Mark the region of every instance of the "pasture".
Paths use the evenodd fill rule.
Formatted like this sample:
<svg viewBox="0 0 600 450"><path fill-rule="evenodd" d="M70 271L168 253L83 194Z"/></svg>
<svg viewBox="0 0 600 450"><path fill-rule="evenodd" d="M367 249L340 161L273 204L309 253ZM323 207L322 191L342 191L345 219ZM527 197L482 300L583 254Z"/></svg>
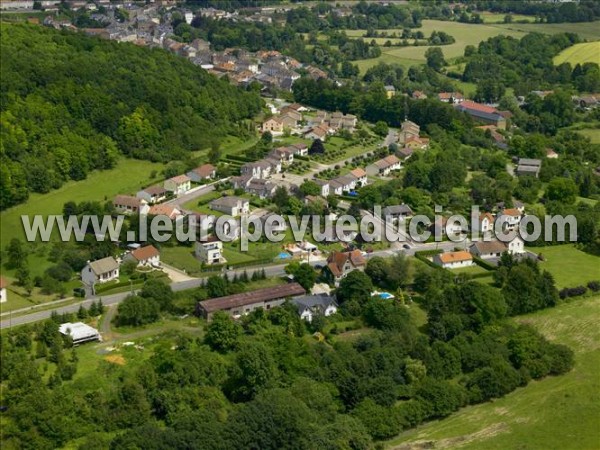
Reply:
<svg viewBox="0 0 600 450"><path fill-rule="evenodd" d="M540 268L546 270L554 276L558 288L579 286L584 285L590 281L600 280L600 258L577 249L574 244L567 244L563 245L534 248L535 252L543 255L545 261L540 263Z"/></svg>
<svg viewBox="0 0 600 450"><path fill-rule="evenodd" d="M86 201L95 201L104 202L111 199L118 194L129 194L133 195L142 188L148 185L159 181L160 171L165 167L161 164L131 159L122 159L113 170L91 172L85 180L67 182L60 188L45 194L31 194L28 201L2 212L0 216L1 231L0 242L3 249L11 239L16 237L24 241L25 237L21 220L21 215L40 215L61 214L64 204L69 201L79 202ZM156 173L155 177L151 178L152 172Z"/></svg>
<svg viewBox="0 0 600 450"><path fill-rule="evenodd" d="M592 63L600 64L600 42L589 42L585 43L576 44L564 50L558 55L553 60L556 65L567 62L574 66L577 64Z"/></svg>
<svg viewBox="0 0 600 450"><path fill-rule="evenodd" d="M489 450L502 449L562 449L598 449L600 422L600 379L596 373L600 364L600 329L596 326L600 318L600 296L576 300L513 320L534 326L552 342L566 344L574 350L576 363L572 371L564 375L531 382L528 386L519 389L502 398L482 404L464 408L446 419L429 423L404 433L387 444L388 449L407 450L420 448Z"/></svg>

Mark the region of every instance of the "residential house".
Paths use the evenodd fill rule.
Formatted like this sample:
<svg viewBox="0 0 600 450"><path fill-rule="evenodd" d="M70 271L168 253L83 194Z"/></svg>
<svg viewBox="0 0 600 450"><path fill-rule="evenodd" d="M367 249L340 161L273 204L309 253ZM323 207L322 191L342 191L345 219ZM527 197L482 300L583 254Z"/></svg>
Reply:
<svg viewBox="0 0 600 450"><path fill-rule="evenodd" d="M94 285L98 283L105 283L119 278L119 263L112 257L107 257L102 259L91 262L88 262L81 272L81 279L84 285L93 289Z"/></svg>
<svg viewBox="0 0 600 450"><path fill-rule="evenodd" d="M506 244L507 245L508 253L512 255L521 255L525 253L524 245L524 241L518 236L517 235L514 239Z"/></svg>
<svg viewBox="0 0 600 450"><path fill-rule="evenodd" d="M274 197L273 196L275 192L278 187L276 184L264 179L251 178L247 184L245 189L249 194L257 196L262 199Z"/></svg>
<svg viewBox="0 0 600 450"><path fill-rule="evenodd" d="M415 150L413 148L409 147L403 147L405 148L398 149L396 152L396 156L398 156L401 161L405 161L409 159L411 157Z"/></svg>
<svg viewBox="0 0 600 450"><path fill-rule="evenodd" d="M283 122L279 116L274 116L264 121L261 127L261 132L266 133L264 132L279 133L283 133L284 126Z"/></svg>
<svg viewBox="0 0 600 450"><path fill-rule="evenodd" d="M168 191L161 185L154 185L141 190L137 192L136 197L145 200L149 204L153 204L158 203L166 199L167 193Z"/></svg>
<svg viewBox="0 0 600 450"><path fill-rule="evenodd" d="M495 259L501 257L502 254L507 251L507 247L505 243L497 240L490 241L484 241L476 242L471 245L469 250L472 255L484 260Z"/></svg>
<svg viewBox="0 0 600 450"><path fill-rule="evenodd" d="M507 149L506 138L501 134L497 130L499 129L494 125L483 125L475 128L483 130L485 133L489 132L491 137L494 141L495 145L502 149Z"/></svg>
<svg viewBox="0 0 600 450"><path fill-rule="evenodd" d="M412 136L407 138L404 142L404 144L405 148L418 149L427 149L429 146L429 138L426 138L418 136Z"/></svg>
<svg viewBox="0 0 600 450"><path fill-rule="evenodd" d="M415 90L412 94L412 98L415 100L420 100L427 99L428 97L424 92L419 90Z"/></svg>
<svg viewBox="0 0 600 450"><path fill-rule="evenodd" d="M210 321L215 312L220 311L224 311L234 318L238 318L251 312L256 309L262 309L269 310L274 307L280 306L289 298L297 297L306 294L304 289L299 283L287 283L289 284L280 285L223 297L206 300L199 302L197 306L197 313Z"/></svg>
<svg viewBox="0 0 600 450"><path fill-rule="evenodd" d="M414 138L418 138L420 135L420 127L416 123L406 120L402 122L400 131L398 133L398 143L404 145L409 139Z"/></svg>
<svg viewBox="0 0 600 450"><path fill-rule="evenodd" d="M383 86L386 93L386 97L389 99L390 99L396 95L396 90L394 86L390 85Z"/></svg>
<svg viewBox="0 0 600 450"><path fill-rule="evenodd" d="M268 161L263 159L258 161L246 163L242 165L240 169L240 173L244 176L250 176L254 178L263 179L269 178L273 172L273 168L272 164Z"/></svg>
<svg viewBox="0 0 600 450"><path fill-rule="evenodd" d="M223 243L215 236L209 236L206 240L200 241L196 241L195 252L196 258L198 258L202 264L208 265L221 264L225 264L226 260L223 254Z"/></svg>
<svg viewBox="0 0 600 450"><path fill-rule="evenodd" d="M490 212L486 212L479 215L479 224L478 222L479 230L480 234L486 234L492 232L494 228L494 224L495 218Z"/></svg>
<svg viewBox="0 0 600 450"><path fill-rule="evenodd" d="M442 216L436 220L430 225L429 230L432 234L436 237L447 235L452 236L456 236L466 232L458 221L450 222L449 224L448 218Z"/></svg>
<svg viewBox="0 0 600 450"><path fill-rule="evenodd" d="M176 196L182 195L191 189L191 182L190 178L186 175L179 175L164 181L164 187L167 191L172 192Z"/></svg>
<svg viewBox="0 0 600 450"><path fill-rule="evenodd" d="M198 183L204 180L212 179L216 177L216 167L211 164L204 164L186 173L187 177L189 177L191 181Z"/></svg>
<svg viewBox="0 0 600 450"><path fill-rule="evenodd" d="M7 301L7 290L8 284L5 278L1 277L0 278L0 303L3 303Z"/></svg>
<svg viewBox="0 0 600 450"><path fill-rule="evenodd" d="M366 265L366 261L360 250L352 250L354 251L344 252L332 251L327 259L327 265L325 268L325 272L330 278L336 287L338 287L341 280L349 273L354 270L364 270Z"/></svg>
<svg viewBox="0 0 600 450"><path fill-rule="evenodd" d="M441 102L453 104L458 104L462 103L465 99L463 95L459 92L442 92L438 94L438 98Z"/></svg>
<svg viewBox="0 0 600 450"><path fill-rule="evenodd" d="M291 165L294 161L294 156L296 152L296 148L284 147L279 147L274 149L269 153L269 157L274 159L278 159L282 165Z"/></svg>
<svg viewBox="0 0 600 450"><path fill-rule="evenodd" d="M329 181L329 189L331 194L340 196L343 195L344 191L344 184L338 181L336 180L338 179L334 179Z"/></svg>
<svg viewBox="0 0 600 450"><path fill-rule="evenodd" d="M447 269L451 269L471 266L473 264L473 260L472 256L469 252L465 251L455 251L453 252L447 252L439 254L434 255L433 260L434 263L442 267Z"/></svg>
<svg viewBox="0 0 600 450"><path fill-rule="evenodd" d="M482 123L494 125L499 129L507 129L507 124L506 119L496 108L471 101L465 101L455 105L456 109L469 115L476 121Z"/></svg>
<svg viewBox="0 0 600 450"><path fill-rule="evenodd" d="M522 213L518 209L514 208L507 208L502 211L500 215L500 219L503 220L503 229L510 231L514 230L518 228L522 217Z"/></svg>
<svg viewBox="0 0 600 450"><path fill-rule="evenodd" d="M298 144L293 144L288 147L289 148L295 149L295 155L301 156L305 156L308 155L308 145L303 143L296 143Z"/></svg>
<svg viewBox="0 0 600 450"><path fill-rule="evenodd" d="M329 182L331 186L335 185L336 183L341 186L342 192L348 192L353 191L356 187L357 181L356 177L349 173L349 174L337 177ZM336 193L338 195L342 195L340 194Z"/></svg>
<svg viewBox="0 0 600 450"><path fill-rule="evenodd" d="M350 171L350 175L354 176L356 179L356 183L358 187L362 187L366 185L368 181L368 179L367 174L365 170L361 168L356 168Z"/></svg>
<svg viewBox="0 0 600 450"><path fill-rule="evenodd" d="M147 201L143 199L136 197L124 195L117 195L112 202L116 212L123 214L147 214L150 208Z"/></svg>
<svg viewBox="0 0 600 450"><path fill-rule="evenodd" d="M127 261L135 261L138 266L143 266L160 267L160 252L152 245L148 245L144 247L140 247L125 255L124 260Z"/></svg>
<svg viewBox="0 0 600 450"><path fill-rule="evenodd" d="M319 139L324 142L325 142L329 130L326 126L322 125L319 125L314 127L306 133L304 134L304 138L308 139L312 139L314 140Z"/></svg>
<svg viewBox="0 0 600 450"><path fill-rule="evenodd" d="M520 201L516 200L513 200L513 207L519 211L522 215L525 213L525 204Z"/></svg>
<svg viewBox="0 0 600 450"><path fill-rule="evenodd" d="M323 197L326 197L330 195L331 190L329 181L318 179L313 179L312 181L320 187L321 191L320 195Z"/></svg>
<svg viewBox="0 0 600 450"><path fill-rule="evenodd" d="M148 214L154 216L167 216L170 220L174 220L181 216L182 212L176 207L172 205L164 204L156 204L151 207Z"/></svg>
<svg viewBox="0 0 600 450"><path fill-rule="evenodd" d="M295 121L295 123L294 127L297 126L297 122L298 122L302 121L303 117L303 115L295 109L290 107L291 106L286 106L282 108L281 107L280 114L282 117L287 116L293 120Z"/></svg>
<svg viewBox="0 0 600 450"><path fill-rule="evenodd" d="M538 159L520 158L518 161L517 166L515 172L517 176L533 176L538 177L541 169L542 161Z"/></svg>
<svg viewBox="0 0 600 450"><path fill-rule="evenodd" d="M390 155L386 157L377 161L371 165L367 166L366 171L369 175L387 176L393 171L401 169L401 163L397 156L393 155Z"/></svg>
<svg viewBox="0 0 600 450"><path fill-rule="evenodd" d="M250 210L249 201L243 198L232 196L228 196L224 197L221 197L214 200L209 203L210 209L217 211L227 214L234 217L244 214L248 214Z"/></svg>
<svg viewBox="0 0 600 450"><path fill-rule="evenodd" d="M101 336L97 329L81 322L72 323L66 322L67 323L60 324L58 329L59 333L65 336L69 336L73 344L76 345L87 342L94 341L101 341Z"/></svg>
<svg viewBox="0 0 600 450"><path fill-rule="evenodd" d="M413 212L409 205L404 204L399 205L393 205L383 208L382 213L384 218L390 217L394 223L401 219L405 219L413 216Z"/></svg>
<svg viewBox="0 0 600 450"><path fill-rule="evenodd" d="M296 297L292 300L293 304L297 307L298 313L301 319L305 320L310 323L316 315L320 315L326 317L336 313L338 306L333 296L325 294L319 294L317 295L308 295Z"/></svg>

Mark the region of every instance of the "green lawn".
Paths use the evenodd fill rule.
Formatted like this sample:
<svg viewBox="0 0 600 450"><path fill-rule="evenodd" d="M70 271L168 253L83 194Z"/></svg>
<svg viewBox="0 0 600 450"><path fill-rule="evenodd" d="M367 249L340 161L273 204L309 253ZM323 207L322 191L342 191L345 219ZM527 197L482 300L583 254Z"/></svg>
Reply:
<svg viewBox="0 0 600 450"><path fill-rule="evenodd" d="M600 257L594 256L577 249L574 244L567 244L563 245L543 247L534 249L536 253L541 253L546 260L540 263L540 267L550 272L554 277L559 288L566 287L573 287L581 285L594 280L600 280Z"/></svg>
<svg viewBox="0 0 600 450"><path fill-rule="evenodd" d="M600 366L600 329L597 325L600 318L600 297L575 300L559 306L516 319L534 326L550 340L570 346L576 352L576 364L573 370L565 375L532 382L524 388L520 388L503 398L479 405L466 407L447 419L430 423L404 433L388 443L388 447L406 450L420 448L490 450L522 449L533 450L561 450L580 449L591 450L600 448L600 378L597 371Z"/></svg>
<svg viewBox="0 0 600 450"><path fill-rule="evenodd" d="M600 64L600 42L590 42L586 43L576 44L563 50L561 53L554 57L554 64L558 65L567 62L574 66L577 64L583 64L588 62L593 63Z"/></svg>
<svg viewBox="0 0 600 450"><path fill-rule="evenodd" d="M161 249L161 260L166 264L186 271L186 272L191 274L200 272L200 263L194 256L194 247L187 247L179 246L169 247L163 246Z"/></svg>
<svg viewBox="0 0 600 450"><path fill-rule="evenodd" d="M580 129L576 130L576 132L584 136L588 137L593 144L600 144L600 129Z"/></svg>
<svg viewBox="0 0 600 450"><path fill-rule="evenodd" d="M0 216L1 231L0 236L0 243L3 248L12 238L17 237L24 241L25 237L22 226L21 215L36 215L61 214L64 203L71 201L79 202L84 201L104 201L112 199L117 194L134 194L140 189L154 182L158 182L159 178L151 179L150 175L152 171L160 172L164 166L160 164L130 159L121 159L115 169L104 171L97 171L90 174L87 179L78 182L72 181L65 184L60 189L54 190L46 194L32 194L27 202L2 212Z"/></svg>
<svg viewBox="0 0 600 450"><path fill-rule="evenodd" d="M503 23L505 18L506 14L500 13L495 13L487 11L483 11L481 12L477 12L482 18L486 24ZM534 22L536 16L531 16L519 14L511 14L513 22L520 21L527 21Z"/></svg>

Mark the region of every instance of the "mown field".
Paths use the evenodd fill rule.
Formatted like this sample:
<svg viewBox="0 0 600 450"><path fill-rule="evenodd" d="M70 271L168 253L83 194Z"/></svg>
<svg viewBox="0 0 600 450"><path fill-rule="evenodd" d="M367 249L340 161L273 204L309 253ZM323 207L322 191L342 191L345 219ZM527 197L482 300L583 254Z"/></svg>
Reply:
<svg viewBox="0 0 600 450"><path fill-rule="evenodd" d="M499 28L495 25L481 24L467 24L463 23L433 20L423 20L423 26L418 29L428 36L434 31L443 31L454 37L456 42L452 44L441 46L445 57L451 59L462 56L467 45L477 45L482 41L501 34L505 34L521 38L525 32L508 30ZM380 62L396 63L407 67L425 62L425 53L430 46L420 46L398 47L382 48L382 54L379 58L355 61L363 74L368 68ZM362 36L366 30L347 30L346 33L350 36ZM387 30L390 34L394 31L401 34L402 30Z"/></svg>
<svg viewBox="0 0 600 450"><path fill-rule="evenodd" d="M558 55L553 60L556 65L568 62L573 66L577 64L583 64L588 62L593 63L600 64L600 42L588 42L574 45L564 50Z"/></svg>
<svg viewBox="0 0 600 450"><path fill-rule="evenodd" d="M600 280L600 258L584 252L576 248L574 244L565 244L565 245L531 248L535 253L542 254L545 260L539 264L541 268L550 272L554 277L558 288L569 287L573 287L587 284L589 281Z"/></svg>
<svg viewBox="0 0 600 450"><path fill-rule="evenodd" d="M27 202L0 213L0 223L1 227L0 244L3 248L12 238L16 237L25 240L21 219L21 215L38 215L61 214L65 202L72 201L76 202L89 201L98 201L103 202L112 198L118 194L134 194L139 190L153 182L158 182L163 165L146 161L127 159L121 159L116 168L110 170L93 172L85 180L68 182L60 188L45 194L32 194ZM153 180L150 175L153 171L158 175Z"/></svg>
<svg viewBox="0 0 600 450"><path fill-rule="evenodd" d="M597 373L600 366L600 328L596 325L600 319L600 296L570 301L559 306L515 319L519 322L530 324L536 328L551 341L568 345L576 352L576 363L574 369L566 375L534 381L501 399L483 404L465 408L443 421L432 422L405 433L388 443L388 449L407 450L430 448L440 449L491 450L523 449L532 450L592 450L600 448L600 378Z"/></svg>
<svg viewBox="0 0 600 450"><path fill-rule="evenodd" d="M441 46L447 61L462 56L467 45L477 45L482 41L498 35L508 35L519 38L530 32L537 32L551 34L566 32L578 33L583 39L592 40L600 40L600 26L599 22L585 23L545 24L527 23L523 24L519 23L504 24L499 21L497 15L488 18L484 15L485 24L467 24L463 23L433 20L423 20L423 26L418 29L428 36L434 31L443 31L453 36L457 42L449 45ZM382 48L382 54L379 58L355 61L362 73L379 62L394 63L407 67L424 63L425 59L424 55L429 47L425 46L411 47L396 47ZM349 36L359 37L364 35L365 30L345 30ZM394 31L401 34L402 30L385 30L390 34Z"/></svg>

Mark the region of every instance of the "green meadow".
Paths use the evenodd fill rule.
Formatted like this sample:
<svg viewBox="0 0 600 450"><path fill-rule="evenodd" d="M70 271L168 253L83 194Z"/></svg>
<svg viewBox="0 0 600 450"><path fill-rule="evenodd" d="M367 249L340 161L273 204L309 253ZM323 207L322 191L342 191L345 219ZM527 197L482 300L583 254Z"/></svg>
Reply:
<svg viewBox="0 0 600 450"><path fill-rule="evenodd" d="M500 450L514 449L541 450L591 450L600 448L600 379L598 372L600 365L600 329L597 325L600 318L600 297L596 296L571 301L550 309L514 319L518 322L533 325L552 342L566 344L575 351L576 363L572 371L564 375L531 382L528 386L520 388L504 397L483 404L466 407L444 420L432 422L404 433L395 439L388 442L387 448L399 450L423 449Z"/></svg>
<svg viewBox="0 0 600 450"><path fill-rule="evenodd" d="M588 42L574 45L564 50L554 58L554 63L558 65L567 62L574 66L577 64L592 63L600 64L600 42Z"/></svg>

